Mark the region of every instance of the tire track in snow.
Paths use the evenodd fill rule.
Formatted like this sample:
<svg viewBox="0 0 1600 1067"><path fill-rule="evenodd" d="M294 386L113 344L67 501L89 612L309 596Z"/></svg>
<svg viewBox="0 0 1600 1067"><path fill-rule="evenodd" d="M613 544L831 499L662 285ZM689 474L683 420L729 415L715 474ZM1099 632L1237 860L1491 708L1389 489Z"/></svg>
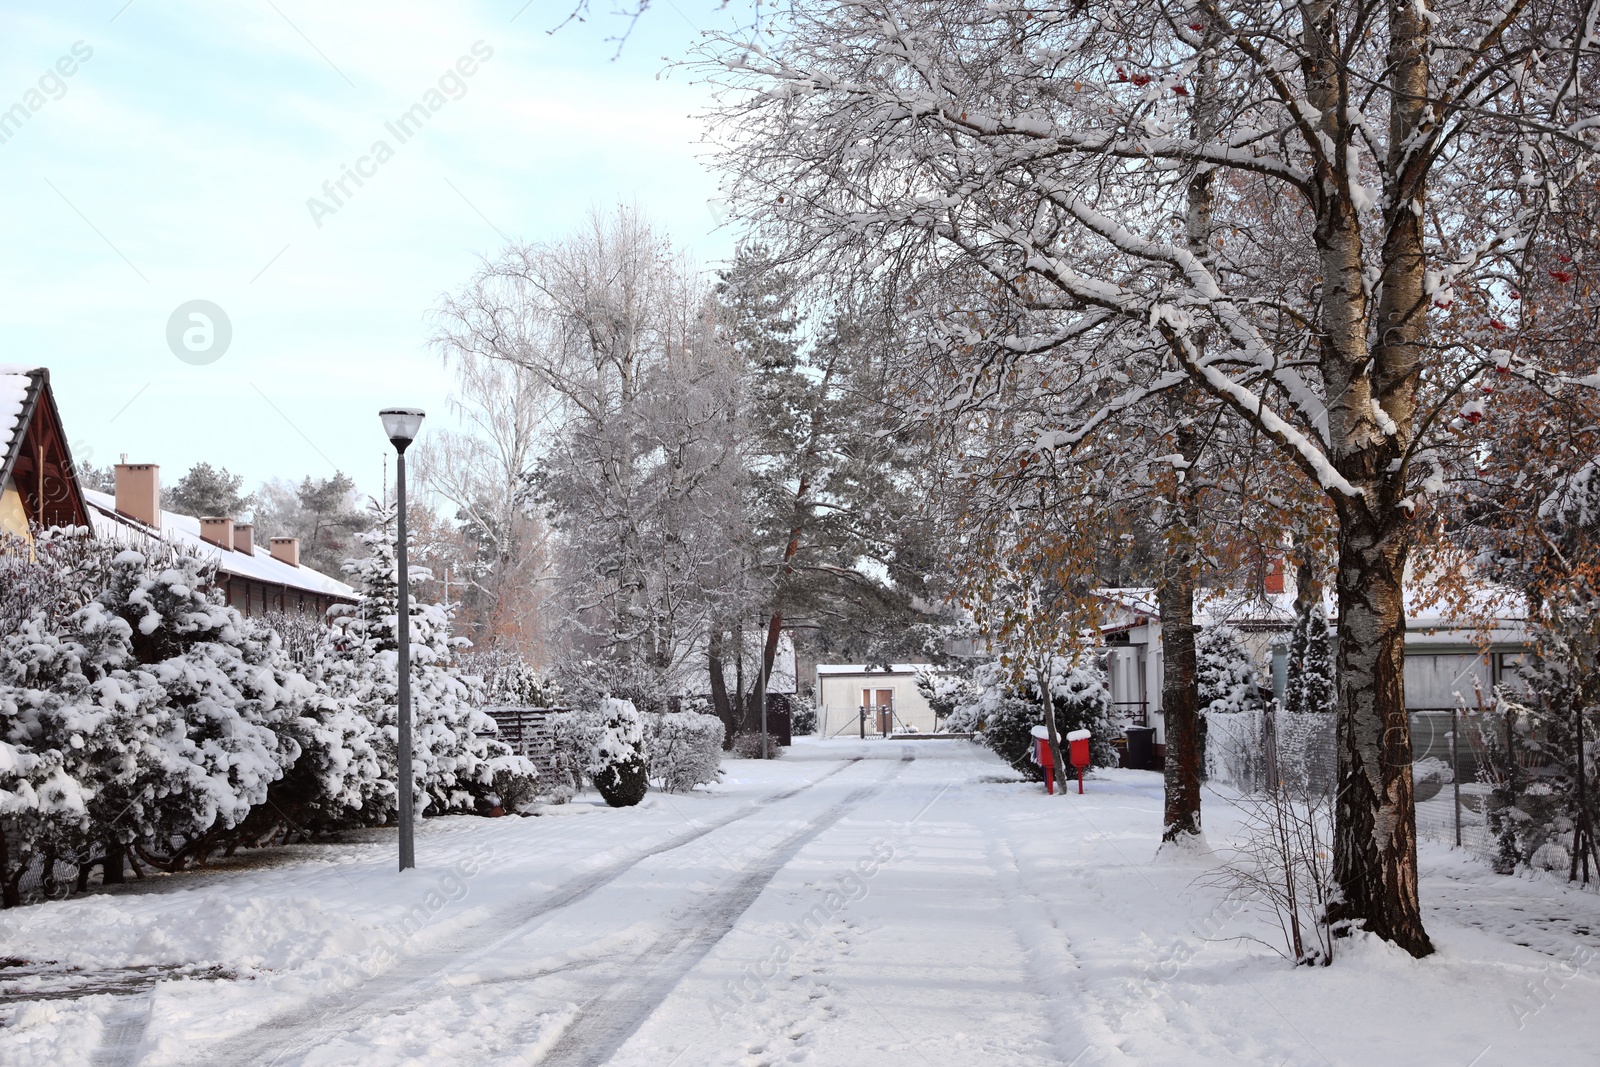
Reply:
<svg viewBox="0 0 1600 1067"><path fill-rule="evenodd" d="M986 848L1001 900L1007 912L1034 991L1044 1006L1045 1028L1061 1064L1077 1064L1094 1044L1087 1038L1084 1009L1091 1005L1071 942L1055 916L1051 902L1028 886L1016 853L1007 839L994 834L987 839ZM1068 1003L1064 995L1067 989L1075 989L1082 995L1076 1004Z"/></svg>
<svg viewBox="0 0 1600 1067"><path fill-rule="evenodd" d="M432 993L445 976L491 953L521 935L527 925L593 895L649 859L685 847L717 831L804 793L863 760L856 756L802 785L768 796L627 857L572 879L535 901L525 901L453 933L450 946L403 959L398 965L361 983L345 1001L320 1017L308 1032L306 1005L281 1013L207 1051L205 1062L278 1064L297 1053L304 1053L331 1037L350 1032L373 1015L397 1013L403 1006ZM112 1057L103 1061L112 1067L124 1067L138 1061L104 1048ZM482 946L467 952L460 951L462 943Z"/></svg>
<svg viewBox="0 0 1600 1067"><path fill-rule="evenodd" d="M599 993L583 1005L557 1041L535 1062L545 1067L596 1067L609 1061L674 991L683 978L730 932L775 877L809 843L887 785L917 756L908 748L885 779L856 790L815 817L772 849L761 862L710 897L689 921L664 934L639 954L640 968L620 982L608 982Z"/></svg>

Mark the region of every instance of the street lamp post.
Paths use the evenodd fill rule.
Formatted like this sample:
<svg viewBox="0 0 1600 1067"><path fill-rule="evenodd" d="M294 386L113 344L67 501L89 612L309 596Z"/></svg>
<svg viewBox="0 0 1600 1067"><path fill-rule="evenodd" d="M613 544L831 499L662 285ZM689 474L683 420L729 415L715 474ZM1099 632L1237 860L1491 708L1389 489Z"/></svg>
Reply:
<svg viewBox="0 0 1600 1067"><path fill-rule="evenodd" d="M398 740L399 871L415 867L414 844L414 785L412 773L412 743L410 687L408 558L406 524L406 486L404 454L419 432L424 410L412 408L394 408L381 411L380 416L386 433L397 452L397 548L398 582L397 653L398 683Z"/></svg>
<svg viewBox="0 0 1600 1067"><path fill-rule="evenodd" d="M761 738L761 757L764 761L769 758L768 722L767 717L767 687L768 681L766 665L765 648L763 644L758 660L758 706L760 718ZM761 631L764 643L768 623L768 618L764 616Z"/></svg>

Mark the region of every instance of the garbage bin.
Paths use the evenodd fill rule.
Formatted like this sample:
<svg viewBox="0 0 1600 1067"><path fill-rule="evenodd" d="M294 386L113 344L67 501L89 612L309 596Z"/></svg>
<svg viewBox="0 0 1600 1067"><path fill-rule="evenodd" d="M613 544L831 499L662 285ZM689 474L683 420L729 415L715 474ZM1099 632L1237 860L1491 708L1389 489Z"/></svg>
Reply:
<svg viewBox="0 0 1600 1067"><path fill-rule="evenodd" d="M1131 726L1126 729L1127 740L1128 766L1134 769L1156 770L1154 754L1154 744L1155 728L1146 726Z"/></svg>

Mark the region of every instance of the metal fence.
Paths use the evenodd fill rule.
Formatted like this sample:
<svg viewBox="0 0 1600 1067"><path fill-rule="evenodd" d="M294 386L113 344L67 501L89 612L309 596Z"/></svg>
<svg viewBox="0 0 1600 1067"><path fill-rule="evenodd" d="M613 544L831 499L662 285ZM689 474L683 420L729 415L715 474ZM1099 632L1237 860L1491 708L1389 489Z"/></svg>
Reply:
<svg viewBox="0 0 1600 1067"><path fill-rule="evenodd" d="M1413 777L1418 835L1424 839L1465 847L1487 857L1493 850L1486 814L1497 774L1486 756L1485 731L1496 729L1502 721L1483 711L1454 708L1421 708L1408 711L1413 757ZM1259 791L1275 780L1311 795L1328 796L1336 789L1338 777L1336 718L1333 714L1290 714L1270 706L1264 711L1207 715L1206 771L1211 782L1246 793Z"/></svg>

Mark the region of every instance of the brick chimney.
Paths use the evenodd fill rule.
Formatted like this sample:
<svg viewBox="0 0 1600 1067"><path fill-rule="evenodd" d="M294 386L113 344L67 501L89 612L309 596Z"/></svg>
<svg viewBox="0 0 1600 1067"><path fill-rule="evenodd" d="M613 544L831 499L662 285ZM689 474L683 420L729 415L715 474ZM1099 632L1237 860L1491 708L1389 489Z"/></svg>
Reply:
<svg viewBox="0 0 1600 1067"><path fill-rule="evenodd" d="M233 546L235 550L253 556L253 524L236 524L233 528Z"/></svg>
<svg viewBox="0 0 1600 1067"><path fill-rule="evenodd" d="M1283 558L1279 555L1274 555L1267 560L1264 578L1264 592L1268 594L1283 594L1285 590L1285 575Z"/></svg>
<svg viewBox="0 0 1600 1067"><path fill-rule="evenodd" d="M285 537L274 537L269 539L271 557L279 561L295 567L299 567L299 538Z"/></svg>
<svg viewBox="0 0 1600 1067"><path fill-rule="evenodd" d="M201 535L203 540L229 551L234 549L234 532L233 519L229 517L205 517L200 519Z"/></svg>
<svg viewBox="0 0 1600 1067"><path fill-rule="evenodd" d="M161 523L159 476L159 466L155 464L129 464L124 462L115 466L115 508L118 513L159 530Z"/></svg>

